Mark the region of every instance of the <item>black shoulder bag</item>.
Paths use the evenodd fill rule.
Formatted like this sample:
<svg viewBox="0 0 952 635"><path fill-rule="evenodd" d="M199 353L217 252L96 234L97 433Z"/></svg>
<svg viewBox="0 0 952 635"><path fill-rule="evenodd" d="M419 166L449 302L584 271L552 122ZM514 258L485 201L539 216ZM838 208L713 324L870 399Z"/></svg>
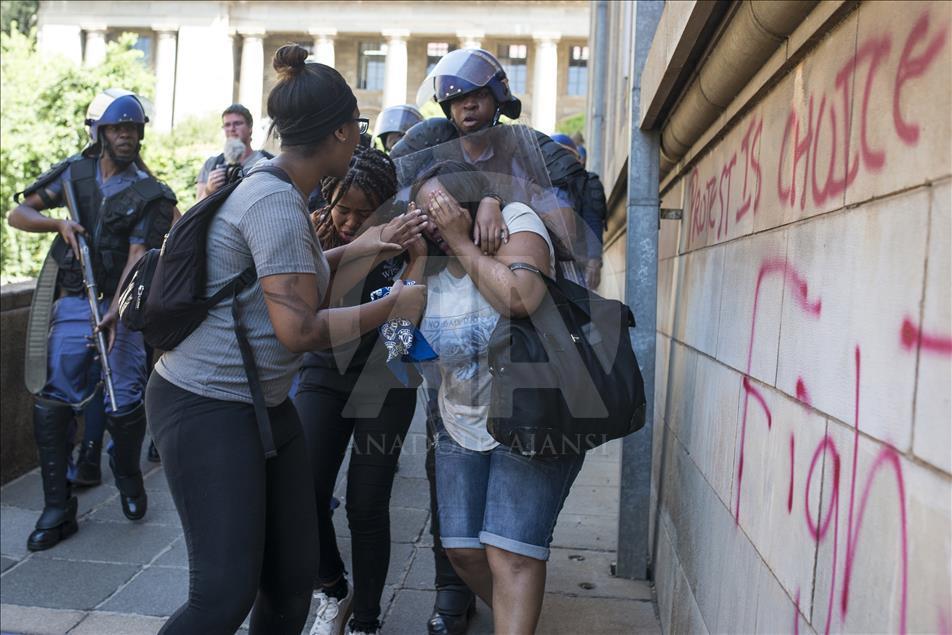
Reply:
<svg viewBox="0 0 952 635"><path fill-rule="evenodd" d="M559 275L553 280L531 265L516 262L509 268L529 270L543 277L548 291L541 305L529 318L501 318L492 334L488 348L490 371L493 376L488 431L499 442L529 457L551 457L581 453L640 429L645 423L646 400L643 379L632 348L629 330L635 324L629 308L621 302L603 298Z"/></svg>

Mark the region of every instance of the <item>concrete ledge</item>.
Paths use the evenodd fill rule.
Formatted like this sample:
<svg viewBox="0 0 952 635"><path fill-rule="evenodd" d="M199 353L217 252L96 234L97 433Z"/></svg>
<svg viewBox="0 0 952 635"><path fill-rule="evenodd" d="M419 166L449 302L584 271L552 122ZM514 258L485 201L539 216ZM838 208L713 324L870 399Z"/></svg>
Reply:
<svg viewBox="0 0 952 635"><path fill-rule="evenodd" d="M32 300L35 280L0 286L0 366L0 381L3 397L0 401L0 483L5 483L36 466L36 454L32 430L32 398L24 386L23 376L26 333L30 304Z"/></svg>

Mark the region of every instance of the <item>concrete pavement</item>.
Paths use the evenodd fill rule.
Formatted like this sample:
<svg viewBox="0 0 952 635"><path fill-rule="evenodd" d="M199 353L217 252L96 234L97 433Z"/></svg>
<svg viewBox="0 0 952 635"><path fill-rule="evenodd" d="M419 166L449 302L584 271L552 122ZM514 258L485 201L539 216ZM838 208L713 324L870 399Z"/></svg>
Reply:
<svg viewBox="0 0 952 635"><path fill-rule="evenodd" d="M151 507L143 522L133 523L124 519L104 458L104 485L79 491L80 531L48 552L28 553L25 542L42 507L40 476L35 469L0 489L0 629L3 633L152 635L186 598L188 581L187 557L181 529L161 467L142 460ZM610 568L615 555L620 444L616 442L590 453L563 510L555 532L539 633L558 635L642 633L660 632L650 585L612 577ZM392 498L392 552L383 605L384 634L422 634L434 600L432 542L429 532L428 490L424 471L425 439L422 416L416 417L401 458ZM492 633L490 609L480 604L469 632L474 635ZM335 522L345 562L350 562L350 544L344 513L336 513ZM336 488L339 498L344 492L343 477Z"/></svg>

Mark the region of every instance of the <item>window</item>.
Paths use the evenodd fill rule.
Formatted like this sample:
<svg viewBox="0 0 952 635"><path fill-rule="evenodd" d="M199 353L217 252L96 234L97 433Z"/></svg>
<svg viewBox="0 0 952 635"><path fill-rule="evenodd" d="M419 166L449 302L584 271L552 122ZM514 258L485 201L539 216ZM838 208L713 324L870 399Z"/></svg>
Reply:
<svg viewBox="0 0 952 635"><path fill-rule="evenodd" d="M383 90L386 72L385 65L387 50L387 45L380 42L360 42L358 54L359 63L357 88L372 91L378 91Z"/></svg>
<svg viewBox="0 0 952 635"><path fill-rule="evenodd" d="M571 96L585 96L587 91L588 74L587 63L589 55L589 50L587 46L571 46L570 51L568 73L567 94Z"/></svg>
<svg viewBox="0 0 952 635"><path fill-rule="evenodd" d="M449 52L456 49L455 45L450 47L449 43L443 42L429 42L427 45L427 66L426 73L429 74L442 57L446 55Z"/></svg>
<svg viewBox="0 0 952 635"><path fill-rule="evenodd" d="M154 64L154 45L153 32L149 31L141 31L126 29L110 29L106 35L107 42L115 42L120 40L123 34L128 33L138 38L132 48L141 51L143 54L139 61L147 68L153 68Z"/></svg>
<svg viewBox="0 0 952 635"><path fill-rule="evenodd" d="M526 92L527 74L527 45L521 44L512 44L508 45L500 45L497 50L498 52L498 59L505 71L508 78L511 92L515 94L523 94Z"/></svg>

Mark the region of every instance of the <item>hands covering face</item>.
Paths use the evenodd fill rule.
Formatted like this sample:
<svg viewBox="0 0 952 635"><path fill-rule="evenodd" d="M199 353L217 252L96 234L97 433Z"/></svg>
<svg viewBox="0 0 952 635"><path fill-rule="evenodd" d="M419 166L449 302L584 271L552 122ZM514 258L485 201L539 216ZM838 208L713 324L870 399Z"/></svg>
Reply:
<svg viewBox="0 0 952 635"><path fill-rule="evenodd" d="M431 220L450 249L455 251L454 246L469 240L469 236L472 225L472 220L468 211L462 207L442 190L437 190L427 195L427 209Z"/></svg>

